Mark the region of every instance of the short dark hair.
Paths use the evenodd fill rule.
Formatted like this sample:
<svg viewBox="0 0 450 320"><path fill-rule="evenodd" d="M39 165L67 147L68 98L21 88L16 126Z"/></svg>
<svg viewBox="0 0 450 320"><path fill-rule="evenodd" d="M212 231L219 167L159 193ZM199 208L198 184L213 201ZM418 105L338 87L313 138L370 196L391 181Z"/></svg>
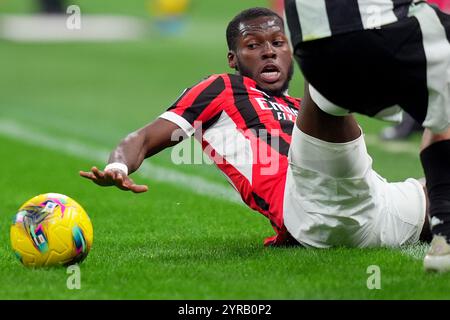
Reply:
<svg viewBox="0 0 450 320"><path fill-rule="evenodd" d="M226 35L228 47L229 50L236 50L237 43L237 39L239 36L239 27L240 23L255 19L261 17L275 17L279 19L283 24L283 18L273 11L267 8L259 7L255 7L253 8L247 9L243 11L233 18L228 25L226 32Z"/></svg>

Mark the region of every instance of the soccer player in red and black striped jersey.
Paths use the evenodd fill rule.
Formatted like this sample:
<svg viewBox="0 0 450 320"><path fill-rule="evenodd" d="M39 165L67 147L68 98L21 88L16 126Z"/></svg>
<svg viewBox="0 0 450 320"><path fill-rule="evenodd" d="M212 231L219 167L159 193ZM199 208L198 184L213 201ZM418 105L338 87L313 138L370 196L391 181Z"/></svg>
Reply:
<svg viewBox="0 0 450 320"><path fill-rule="evenodd" d="M268 218L277 234L265 241L265 245L285 245L298 243L287 230L284 223L284 212L286 201L294 190L285 190L289 164L288 156L293 128L300 106L300 100L291 97L286 93L293 73L292 53L285 34L282 18L270 10L261 8L254 8L242 12L231 21L227 29L227 40L229 48L228 65L235 70L235 74L216 74L187 89L170 108L152 123L130 135L114 150L104 171L92 168L90 172L80 172L82 176L89 179L102 186L115 186L138 193L147 191L147 187L135 184L128 175L136 171L144 160L165 148L176 145L180 139L172 139L180 130L183 137L195 136L201 143L204 151L213 159L217 166L225 175L247 205ZM423 224L424 210L414 209L422 215L422 224L414 222L414 237L420 233ZM417 198L423 200L423 192L414 185L414 192L422 192ZM302 244L315 246L305 240Z"/></svg>

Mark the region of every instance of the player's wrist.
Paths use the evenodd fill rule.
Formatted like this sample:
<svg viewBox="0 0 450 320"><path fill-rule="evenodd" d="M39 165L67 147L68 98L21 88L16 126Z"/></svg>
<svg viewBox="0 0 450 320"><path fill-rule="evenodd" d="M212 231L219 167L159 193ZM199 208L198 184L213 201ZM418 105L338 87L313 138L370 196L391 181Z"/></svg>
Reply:
<svg viewBox="0 0 450 320"><path fill-rule="evenodd" d="M126 175L128 175L129 171L128 167L124 163L116 162L112 162L114 163L109 163L104 169L105 173L107 171L112 171L117 170L121 171Z"/></svg>

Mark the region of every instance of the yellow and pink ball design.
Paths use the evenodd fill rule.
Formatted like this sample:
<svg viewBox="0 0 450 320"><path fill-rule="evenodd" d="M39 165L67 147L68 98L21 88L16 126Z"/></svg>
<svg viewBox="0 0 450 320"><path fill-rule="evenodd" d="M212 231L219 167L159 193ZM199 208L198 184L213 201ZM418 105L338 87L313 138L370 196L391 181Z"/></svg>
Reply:
<svg viewBox="0 0 450 320"><path fill-rule="evenodd" d="M93 228L89 217L81 205L71 198L61 194L53 193L38 195L24 203L19 209L13 220L10 230L11 245L16 255L23 264L28 267L46 267L62 265L69 265L82 262L88 254L91 248L93 240Z"/></svg>

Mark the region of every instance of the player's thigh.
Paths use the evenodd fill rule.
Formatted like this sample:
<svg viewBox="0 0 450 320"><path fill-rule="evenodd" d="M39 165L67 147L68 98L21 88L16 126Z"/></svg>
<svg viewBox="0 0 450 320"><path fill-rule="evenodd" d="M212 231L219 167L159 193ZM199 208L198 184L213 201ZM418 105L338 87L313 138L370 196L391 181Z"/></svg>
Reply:
<svg viewBox="0 0 450 320"><path fill-rule="evenodd" d="M378 209L378 204L374 202L372 167L372 161L367 152L363 136L353 141L345 143L332 143L317 139L301 132L298 128L294 128L289 156L289 165L285 190L284 207L284 222L291 235L304 245L321 248L335 246L365 247L373 242L372 227L373 217Z"/></svg>
<svg viewBox="0 0 450 320"><path fill-rule="evenodd" d="M285 188L284 207L284 222L291 235L303 245L321 248L337 246L362 247L384 246L397 247L418 241L425 220L426 198L422 185L413 179L398 183L389 183L375 172L372 167L372 161L368 153L362 137L347 143L329 143L304 134L298 128L294 128L289 156L289 166Z"/></svg>

